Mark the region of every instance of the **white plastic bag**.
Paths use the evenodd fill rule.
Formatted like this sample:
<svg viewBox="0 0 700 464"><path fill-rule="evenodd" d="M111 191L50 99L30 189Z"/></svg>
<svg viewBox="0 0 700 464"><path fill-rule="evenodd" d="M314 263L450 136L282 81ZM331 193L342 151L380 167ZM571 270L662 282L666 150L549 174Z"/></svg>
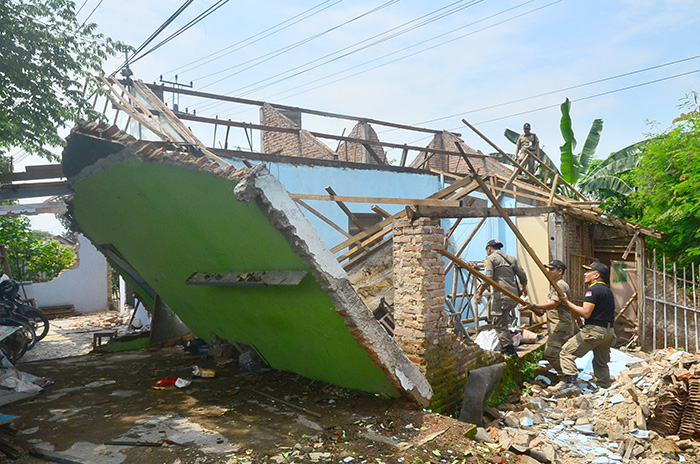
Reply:
<svg viewBox="0 0 700 464"><path fill-rule="evenodd" d="M475 343L485 350L496 351L500 349L500 344L495 329L489 329L491 330L482 331L478 334L475 340Z"/></svg>

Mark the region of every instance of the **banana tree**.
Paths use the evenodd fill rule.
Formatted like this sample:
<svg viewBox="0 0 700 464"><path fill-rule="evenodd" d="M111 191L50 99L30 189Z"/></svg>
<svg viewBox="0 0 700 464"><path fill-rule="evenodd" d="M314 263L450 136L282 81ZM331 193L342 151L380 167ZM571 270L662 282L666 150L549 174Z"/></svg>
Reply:
<svg viewBox="0 0 700 464"><path fill-rule="evenodd" d="M649 141L642 141L629 146L613 153L596 167L585 174L585 176L579 181L578 186L582 193L594 193L596 190L603 189L612 191L621 195L628 195L633 192L633 188L620 178L619 174L635 169L639 164L639 155Z"/></svg>
<svg viewBox="0 0 700 464"><path fill-rule="evenodd" d="M571 103L568 97L561 107L562 116L560 123L560 130L564 140L564 144L560 147L561 157L561 173L563 178L574 186L585 175L595 154L596 149L600 140L600 134L603 128L603 119L595 119L592 125L581 152L576 156L574 152L577 143L574 134L570 114Z"/></svg>

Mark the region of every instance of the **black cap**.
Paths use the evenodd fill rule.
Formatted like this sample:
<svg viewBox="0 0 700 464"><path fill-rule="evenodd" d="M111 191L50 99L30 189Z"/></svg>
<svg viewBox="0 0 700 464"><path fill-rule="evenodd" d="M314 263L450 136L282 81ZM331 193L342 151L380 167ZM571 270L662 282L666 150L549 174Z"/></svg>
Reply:
<svg viewBox="0 0 700 464"><path fill-rule="evenodd" d="M501 249L503 246L503 244L497 240L495 239L491 239L486 245L487 249L488 247L496 249Z"/></svg>
<svg viewBox="0 0 700 464"><path fill-rule="evenodd" d="M553 260L548 264L543 265L547 268L556 269L560 269L563 271L565 271L567 267L565 263L563 261L554 259L556 260Z"/></svg>
<svg viewBox="0 0 700 464"><path fill-rule="evenodd" d="M604 264L600 262L594 262L589 265L583 265L582 267L587 270L594 270L600 273L601 277L605 280L607 280L609 276L609 268Z"/></svg>
<svg viewBox="0 0 700 464"><path fill-rule="evenodd" d="M523 128L531 128L530 123L525 123L523 126Z"/></svg>

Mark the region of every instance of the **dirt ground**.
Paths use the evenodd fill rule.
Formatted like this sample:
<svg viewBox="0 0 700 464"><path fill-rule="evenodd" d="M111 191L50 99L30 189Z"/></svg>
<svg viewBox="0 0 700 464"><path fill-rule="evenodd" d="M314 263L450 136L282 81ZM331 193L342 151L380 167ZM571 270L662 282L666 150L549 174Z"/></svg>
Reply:
<svg viewBox="0 0 700 464"><path fill-rule="evenodd" d="M58 452L65 462L100 464L137 463L141 464L250 463L397 463L514 463L522 461L514 454L464 438L471 426L448 417L430 413L404 400L389 400L370 394L344 389L281 371L246 372L235 362L219 364L211 358L190 354L181 347L104 354L88 353L51 360L51 344L60 341L67 353L88 352L93 333L113 318L107 314L90 319L73 318L55 323L53 332L18 364L18 369L33 375L52 379L54 383L35 399L4 407L0 413L19 416L12 424L20 432L10 440L26 450L17 463L44 463L48 461L26 454L31 447ZM153 388L164 377L177 377L193 382L184 388L173 387ZM216 370L215 378L192 378L193 366ZM42 343L47 354L37 355ZM57 356L63 351L53 344Z"/></svg>

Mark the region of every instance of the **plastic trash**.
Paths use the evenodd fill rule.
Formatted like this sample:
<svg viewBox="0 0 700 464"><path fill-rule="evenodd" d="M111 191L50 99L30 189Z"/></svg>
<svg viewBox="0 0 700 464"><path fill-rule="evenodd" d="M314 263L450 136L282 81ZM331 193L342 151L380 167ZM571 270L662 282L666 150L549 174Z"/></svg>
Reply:
<svg viewBox="0 0 700 464"><path fill-rule="evenodd" d="M251 351L246 351L240 354L238 360L241 368L247 371L256 371L267 368L268 365L261 357L257 352L250 350Z"/></svg>
<svg viewBox="0 0 700 464"><path fill-rule="evenodd" d="M190 380L183 379L181 378L177 378L174 384L177 388L184 388L190 385L193 382Z"/></svg>
<svg viewBox="0 0 700 464"><path fill-rule="evenodd" d="M171 386L175 384L178 378L179 377L171 377L167 376L169 377L165 377L157 382L155 386L162 387L166 387Z"/></svg>
<svg viewBox="0 0 700 464"><path fill-rule="evenodd" d="M197 377L206 378L214 378L216 374L215 370L209 369L202 369L197 366L193 366L193 375Z"/></svg>

